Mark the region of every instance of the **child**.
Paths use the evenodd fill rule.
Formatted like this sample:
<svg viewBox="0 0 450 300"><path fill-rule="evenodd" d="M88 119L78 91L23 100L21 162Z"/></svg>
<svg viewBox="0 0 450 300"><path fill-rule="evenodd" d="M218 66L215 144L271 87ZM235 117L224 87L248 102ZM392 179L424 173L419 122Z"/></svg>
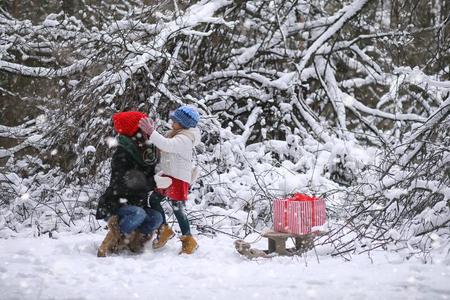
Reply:
<svg viewBox="0 0 450 300"><path fill-rule="evenodd" d="M170 114L170 119L173 121L171 130L164 136L155 131L153 122L147 118L141 119L139 123L141 130L149 136L149 142L155 145L160 151L160 167L162 175L171 179L171 184L165 189L156 189L149 198L151 207L160 212L164 216L163 225L160 227L157 239L153 243L153 248L157 249L163 247L174 234L171 228L167 225L164 212L161 203L167 196L172 205L173 210L180 227L182 234L180 238L182 242L182 248L180 253L191 254L198 248L197 243L191 234L189 221L185 211L185 202L187 198L190 184L194 181L195 174L193 174L192 155L194 146L200 142L200 131L196 127L199 120L199 114L196 109L190 106L181 106L177 110Z"/></svg>
<svg viewBox="0 0 450 300"><path fill-rule="evenodd" d="M117 113L113 115L114 130L118 133L118 146L111 160L111 177L109 186L101 197L98 204L96 218L107 220L109 230L97 253L98 257L103 257L118 249L120 242L123 247L127 246L133 251L140 251L146 241L150 240L155 230L162 224L163 218L161 213L147 206L148 193L155 188L155 166L157 162L156 157L151 155L152 151L146 144L146 137L138 127L139 119L148 118L146 114L135 111Z"/></svg>

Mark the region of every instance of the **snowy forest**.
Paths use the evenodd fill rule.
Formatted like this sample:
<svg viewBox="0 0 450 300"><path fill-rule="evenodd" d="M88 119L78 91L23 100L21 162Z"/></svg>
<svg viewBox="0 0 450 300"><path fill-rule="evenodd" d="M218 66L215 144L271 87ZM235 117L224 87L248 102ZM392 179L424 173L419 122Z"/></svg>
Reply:
<svg viewBox="0 0 450 300"><path fill-rule="evenodd" d="M116 112L134 109L146 112L164 129L167 125L168 114L182 104L194 105L200 113L201 143L195 149L195 164L201 168L200 178L191 188L187 210L191 224L199 233L213 237L220 234L240 239L272 227L272 201L298 191L325 199L327 207L327 233L316 242L327 249L329 255L351 259L352 255L380 249L395 251L407 250L407 256L419 255L427 262L430 251L441 250L450 257L450 21L450 2L443 0L348 0L344 1L250 0L152 1L148 0L70 1L21 1L3 0L0 9L0 238L9 238L27 232L35 237L63 232L97 232L104 224L94 218L97 201L109 183L110 161L116 143L111 117Z"/></svg>

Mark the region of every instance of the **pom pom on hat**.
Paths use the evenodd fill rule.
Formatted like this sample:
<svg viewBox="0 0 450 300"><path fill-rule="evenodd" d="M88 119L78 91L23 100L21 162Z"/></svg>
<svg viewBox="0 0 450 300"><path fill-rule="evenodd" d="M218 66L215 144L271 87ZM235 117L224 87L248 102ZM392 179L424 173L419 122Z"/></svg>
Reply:
<svg viewBox="0 0 450 300"><path fill-rule="evenodd" d="M181 106L176 110L172 113L170 114L170 118L174 121L180 124L182 127L187 128L192 128L196 127L199 120L200 116L196 109L194 107L188 106Z"/></svg>
<svg viewBox="0 0 450 300"><path fill-rule="evenodd" d="M116 113L112 116L115 131L120 134L130 137L134 136L138 132L139 128L138 124L141 119L147 117L147 114L141 112L135 111L129 111L123 112Z"/></svg>

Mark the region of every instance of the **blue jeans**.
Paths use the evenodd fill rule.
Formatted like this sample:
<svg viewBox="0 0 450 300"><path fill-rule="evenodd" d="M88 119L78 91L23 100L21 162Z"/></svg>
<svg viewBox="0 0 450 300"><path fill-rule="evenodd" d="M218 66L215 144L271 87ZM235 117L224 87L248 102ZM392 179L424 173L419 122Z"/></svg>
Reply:
<svg viewBox="0 0 450 300"><path fill-rule="evenodd" d="M163 217L160 212L150 208L144 208L132 205L125 205L118 209L119 225L121 232L125 234L130 234L132 231L137 229L140 232L144 234L149 234L155 230L155 229L159 228L163 221Z"/></svg>

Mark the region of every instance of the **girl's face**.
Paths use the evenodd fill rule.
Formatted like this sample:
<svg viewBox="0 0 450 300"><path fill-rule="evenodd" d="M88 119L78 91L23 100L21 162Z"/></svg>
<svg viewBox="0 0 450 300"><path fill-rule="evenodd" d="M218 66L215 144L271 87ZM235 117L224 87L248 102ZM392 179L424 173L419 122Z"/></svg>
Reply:
<svg viewBox="0 0 450 300"><path fill-rule="evenodd" d="M172 129L174 130L178 130L183 128L180 124L174 121L173 121L171 125L172 125Z"/></svg>

